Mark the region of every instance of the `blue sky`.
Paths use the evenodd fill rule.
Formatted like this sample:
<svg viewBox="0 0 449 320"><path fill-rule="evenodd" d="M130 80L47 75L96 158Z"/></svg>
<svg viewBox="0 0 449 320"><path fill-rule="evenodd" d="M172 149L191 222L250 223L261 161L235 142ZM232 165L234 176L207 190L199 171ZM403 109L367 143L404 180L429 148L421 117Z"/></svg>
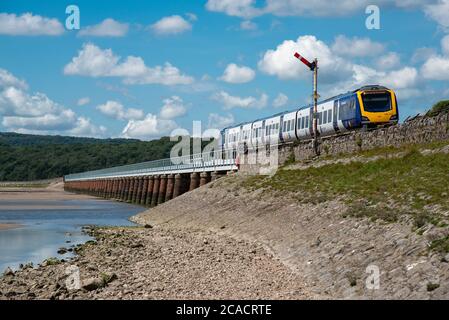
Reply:
<svg viewBox="0 0 449 320"><path fill-rule="evenodd" d="M169 134L178 127L191 131L193 120L201 120L203 129L210 127L218 128L272 114L309 103L311 98L311 73L292 56L297 51L311 59L318 56L320 65L320 93L323 98L355 89L361 85L379 83L398 91L401 119L426 110L436 101L449 97L449 0L416 0L342 1L274 0L136 1L15 1L3 0L0 5L0 131L104 137L128 137L148 140ZM380 10L380 30L368 30L364 24L368 16L364 11L369 4L377 4ZM80 11L80 30L66 30L66 6L76 4Z"/></svg>

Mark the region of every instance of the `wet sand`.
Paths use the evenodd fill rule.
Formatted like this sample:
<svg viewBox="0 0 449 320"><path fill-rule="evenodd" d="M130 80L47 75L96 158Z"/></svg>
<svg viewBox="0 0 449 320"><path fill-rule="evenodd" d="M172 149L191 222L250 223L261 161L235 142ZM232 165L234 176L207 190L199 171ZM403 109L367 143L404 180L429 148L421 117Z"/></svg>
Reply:
<svg viewBox="0 0 449 320"><path fill-rule="evenodd" d="M5 230L17 228L21 226L20 224L10 223L0 223L0 231Z"/></svg>
<svg viewBox="0 0 449 320"><path fill-rule="evenodd" d="M8 203L3 203L2 207L2 201L12 201L31 200L35 201L44 200L46 201L51 200L73 200L92 199L96 199L90 196L65 192L63 189L63 182L58 182L49 185L48 187L42 188L36 188L28 187L20 188L12 187L0 187L0 209L5 209L11 210ZM28 209L26 204L22 204L24 205L14 206L14 209L24 209L24 210ZM32 207L35 209L49 209L49 207L45 205L42 208L38 206ZM57 209L59 208L53 207L50 209Z"/></svg>

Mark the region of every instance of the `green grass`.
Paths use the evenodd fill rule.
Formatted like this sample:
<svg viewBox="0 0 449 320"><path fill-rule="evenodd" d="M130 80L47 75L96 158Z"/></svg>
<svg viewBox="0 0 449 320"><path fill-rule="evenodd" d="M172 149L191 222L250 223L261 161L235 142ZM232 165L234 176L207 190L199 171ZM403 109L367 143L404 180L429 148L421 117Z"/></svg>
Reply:
<svg viewBox="0 0 449 320"><path fill-rule="evenodd" d="M435 116L442 113L448 113L449 111L449 100L443 100L433 105L433 107L427 112L427 116Z"/></svg>
<svg viewBox="0 0 449 320"><path fill-rule="evenodd" d="M449 234L448 236L432 241L430 247L431 249L444 253L449 253Z"/></svg>
<svg viewBox="0 0 449 320"><path fill-rule="evenodd" d="M449 144L449 141L445 140L445 141L432 142L428 143L410 144L406 144L398 147L394 146L379 147L367 150L363 150L350 154L328 155L321 158L325 160L334 159L340 159L351 158L356 156L369 158L375 156L388 157L397 154L402 153L406 153L413 149L418 150L434 150L445 146ZM356 145L357 141L354 142Z"/></svg>
<svg viewBox="0 0 449 320"><path fill-rule="evenodd" d="M441 153L429 155L422 155L416 148L411 148L401 158L384 158L364 163L360 162L352 162L348 164L331 164L316 168L312 167L304 170L289 170L281 169L272 177L254 176L247 179L244 183L244 187L251 189L264 188L279 192L293 192L298 200L304 202L319 202L336 198L345 199L349 206L349 210L344 215L359 217L366 216L375 220L379 219L389 222L396 222L401 215L408 214L414 218L416 229L428 222L440 226L447 224L443 217L429 210L429 206L436 205L442 210L449 210L449 155Z"/></svg>

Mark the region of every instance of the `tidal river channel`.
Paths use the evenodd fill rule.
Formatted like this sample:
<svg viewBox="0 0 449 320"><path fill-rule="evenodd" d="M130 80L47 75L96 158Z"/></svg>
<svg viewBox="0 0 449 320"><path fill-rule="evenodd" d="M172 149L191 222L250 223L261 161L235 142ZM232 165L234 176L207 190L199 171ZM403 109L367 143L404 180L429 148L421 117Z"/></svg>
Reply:
<svg viewBox="0 0 449 320"><path fill-rule="evenodd" d="M127 219L145 209L141 207L112 201L91 199L71 200L0 200L0 224L13 227L0 229L0 275L8 266L15 270L22 264L31 262L35 265L50 257L69 258L74 246L89 241L90 237L82 232L82 227L87 225L110 226L129 226L134 224ZM60 248L72 249L63 255L57 253Z"/></svg>

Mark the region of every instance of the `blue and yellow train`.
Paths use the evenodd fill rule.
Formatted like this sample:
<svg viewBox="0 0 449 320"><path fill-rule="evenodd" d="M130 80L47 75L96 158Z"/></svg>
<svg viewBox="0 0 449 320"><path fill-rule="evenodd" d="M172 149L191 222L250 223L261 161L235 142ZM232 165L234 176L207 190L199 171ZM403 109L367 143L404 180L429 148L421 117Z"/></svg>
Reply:
<svg viewBox="0 0 449 320"><path fill-rule="evenodd" d="M371 85L327 99L318 103L317 129L320 137L336 135L353 130L379 126L397 124L399 117L397 99L394 91L385 87L377 85ZM313 138L313 106L309 105L292 111L288 111L251 122L243 123L223 129L221 133L222 137L222 149L227 150L235 150L243 145L252 148L268 145L288 143L300 140L309 140Z"/></svg>

